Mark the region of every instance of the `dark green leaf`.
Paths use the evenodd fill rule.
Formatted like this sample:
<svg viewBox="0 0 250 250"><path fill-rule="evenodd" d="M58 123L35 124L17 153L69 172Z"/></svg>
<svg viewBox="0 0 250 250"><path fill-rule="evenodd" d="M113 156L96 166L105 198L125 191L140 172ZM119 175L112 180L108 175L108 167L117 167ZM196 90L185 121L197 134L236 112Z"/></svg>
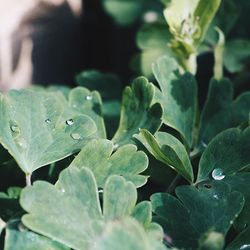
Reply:
<svg viewBox="0 0 250 250"><path fill-rule="evenodd" d="M213 182L209 188L205 185L199 187L199 189L193 186L181 186L176 189L176 194L178 199L166 193L161 193L155 194L151 197L153 209L157 216L156 219L163 227L165 232L167 242L173 246L185 249L197 249L200 242L208 233L213 231L219 233L226 234L236 218L239 214L244 204L244 197L238 192L231 192L230 187L222 182Z"/></svg>
<svg viewBox="0 0 250 250"><path fill-rule="evenodd" d="M162 93L156 101L160 102L164 110L163 121L165 124L177 130L181 134L188 144L191 148L193 140L192 136L196 119L197 89L196 80L191 74L187 73L183 75L179 75L178 69L179 67L175 60L167 57L161 57L153 66L153 71L156 78L160 86Z"/></svg>
<svg viewBox="0 0 250 250"><path fill-rule="evenodd" d="M120 122L119 127L113 139L112 139L117 146L120 146L129 143L133 143L132 137L139 132L139 129L146 129L153 133L157 131L161 125L161 121L162 111L161 107L159 103L152 104L155 92L154 86L144 77L141 77L134 80L131 87L126 87L126 88L123 94L121 113Z"/></svg>
<svg viewBox="0 0 250 250"><path fill-rule="evenodd" d="M207 100L201 115L201 126L199 140L200 146L206 146L209 142L212 139L220 132L228 128L236 127L240 125L241 123L248 122L249 118L250 106L250 92L246 92L242 94L233 102L233 89L232 82L227 79L223 79L219 81L212 79L210 85Z"/></svg>
<svg viewBox="0 0 250 250"><path fill-rule="evenodd" d="M250 156L249 152L250 148L250 127L249 127L243 131L235 128L226 130L215 137L208 146L202 156L199 165L199 170L197 180L199 182L209 179L213 178L218 180L222 179L227 176L234 174L250 166Z"/></svg>

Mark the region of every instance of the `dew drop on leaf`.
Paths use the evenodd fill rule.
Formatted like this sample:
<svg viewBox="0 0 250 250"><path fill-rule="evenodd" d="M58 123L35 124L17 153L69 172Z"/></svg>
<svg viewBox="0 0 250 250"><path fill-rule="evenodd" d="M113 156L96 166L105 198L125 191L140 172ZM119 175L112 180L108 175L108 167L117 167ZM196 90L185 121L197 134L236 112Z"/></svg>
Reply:
<svg viewBox="0 0 250 250"><path fill-rule="evenodd" d="M224 174L222 169L221 168L217 168L213 170L212 173L212 178L215 180L221 180L225 178L225 174Z"/></svg>
<svg viewBox="0 0 250 250"><path fill-rule="evenodd" d="M67 125L70 126L74 124L74 123L73 119L68 119L66 122Z"/></svg>
<svg viewBox="0 0 250 250"><path fill-rule="evenodd" d="M240 249L241 250L242 250L245 249L243 250L250 249L250 244L245 244L241 246Z"/></svg>
<svg viewBox="0 0 250 250"><path fill-rule="evenodd" d="M71 136L74 140L80 140L81 139L81 135L77 133L72 133Z"/></svg>
<svg viewBox="0 0 250 250"><path fill-rule="evenodd" d="M19 127L16 125L14 124L10 126L12 132L17 133L21 132L20 131Z"/></svg>
<svg viewBox="0 0 250 250"><path fill-rule="evenodd" d="M89 101L92 100L93 97L90 95L88 95L84 98Z"/></svg>
<svg viewBox="0 0 250 250"><path fill-rule="evenodd" d="M113 150L116 151L118 149L119 145L118 143L115 143L113 147Z"/></svg>
<svg viewBox="0 0 250 250"><path fill-rule="evenodd" d="M50 119L46 119L45 121L47 124L51 123L51 120Z"/></svg>
<svg viewBox="0 0 250 250"><path fill-rule="evenodd" d="M64 193L65 193L65 189L61 189L61 192Z"/></svg>

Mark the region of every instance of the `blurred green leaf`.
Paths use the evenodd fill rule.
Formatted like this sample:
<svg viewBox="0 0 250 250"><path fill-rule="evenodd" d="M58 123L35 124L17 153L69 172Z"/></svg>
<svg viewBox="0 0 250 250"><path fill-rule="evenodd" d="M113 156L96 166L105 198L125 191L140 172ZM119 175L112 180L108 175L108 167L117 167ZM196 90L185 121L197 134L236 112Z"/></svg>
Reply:
<svg viewBox="0 0 250 250"><path fill-rule="evenodd" d="M244 123L248 123L249 118L250 106L250 92L245 92L240 95L236 100L233 100L233 85L231 81L227 79L223 79L219 81L212 79L210 83L207 99L201 115L201 125L199 139L200 146L205 146L220 132L228 128L236 127Z"/></svg>
<svg viewBox="0 0 250 250"><path fill-rule="evenodd" d="M238 39L234 39L236 40L230 40L230 41L226 43L225 53L224 64L227 70L231 72L232 73L236 73L242 71L245 67L246 69L246 65L250 63L250 40Z"/></svg>

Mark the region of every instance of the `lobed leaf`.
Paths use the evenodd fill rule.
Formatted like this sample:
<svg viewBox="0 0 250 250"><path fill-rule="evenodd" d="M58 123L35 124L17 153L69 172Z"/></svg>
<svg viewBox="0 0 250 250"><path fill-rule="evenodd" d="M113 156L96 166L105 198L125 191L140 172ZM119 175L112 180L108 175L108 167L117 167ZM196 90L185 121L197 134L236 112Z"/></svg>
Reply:
<svg viewBox="0 0 250 250"><path fill-rule="evenodd" d="M178 71L178 65L174 59L164 56L157 60L157 62L153 64L153 71L156 78L159 84L161 89L161 93L157 96L156 101L160 102L162 106L164 111L163 116L163 123L177 130L185 140L190 148L193 142L193 132L196 119L197 105L197 86L195 78L191 74L187 73L180 75Z"/></svg>
<svg viewBox="0 0 250 250"><path fill-rule="evenodd" d="M108 177L113 174L122 175L125 179L130 181L134 183L137 187L141 186L145 184L147 180L147 176L139 175L148 167L148 159L145 153L141 151L137 151L136 146L132 145L125 145L119 148L114 152L115 148L112 142L107 140L92 140L85 146L84 146L80 152L73 161L70 166L76 167L78 168L87 167L92 170L95 176L97 183L99 187L103 187Z"/></svg>
<svg viewBox="0 0 250 250"><path fill-rule="evenodd" d="M199 242L204 242L204 236L211 232L221 233L225 236L235 219L239 214L244 204L244 199L240 192L231 192L230 187L226 184L222 182L213 182L209 188L205 185L198 188L191 186L183 186L177 187L176 192L177 198L166 193L160 193L154 194L151 198L153 209L157 216L156 220L163 226L167 242L172 246L185 249L199 249Z"/></svg>
<svg viewBox="0 0 250 250"><path fill-rule="evenodd" d="M110 176L105 184L103 192L103 213L100 209L100 202L98 198L98 192L96 183L92 172L86 168L78 169L73 167L63 170L55 187L47 182L37 181L31 186L25 188L21 195L20 202L22 206L28 213L22 217L22 221L26 227L40 234L48 237L76 250L95 249L119 249L133 246L140 249L165 249L163 245L152 236L153 234L146 233L140 224L133 219L128 217L133 213L137 195L135 186L131 182L127 182L123 177L117 176ZM119 244L124 241L124 246ZM141 213L146 214L142 209ZM141 236L142 241L138 241ZM151 235L151 237L146 236Z"/></svg>
<svg viewBox="0 0 250 250"><path fill-rule="evenodd" d="M96 131L96 126L93 120L89 117L69 107L65 98L60 93L49 93L37 92L30 90L11 90L7 96L0 95L0 117L2 124L0 131L0 141L3 145L15 159L21 168L26 173L31 173L35 170L43 166L64 158L78 150L93 136Z"/></svg>
<svg viewBox="0 0 250 250"><path fill-rule="evenodd" d="M133 143L132 139L133 135L139 132L139 129L143 128L148 130L153 133L157 131L161 125L162 108L159 103L152 104L155 92L154 86L147 79L143 77L139 77L132 82L132 87L126 87L123 94L120 122L119 127L117 131L112 140L118 146L120 146L129 143Z"/></svg>
<svg viewBox="0 0 250 250"><path fill-rule="evenodd" d="M149 132L146 130L141 130L140 134L134 137L139 140L155 158L159 160L169 166L180 174L186 179L190 182L193 182L193 169L186 150L183 144L177 139L173 136L167 133L159 132L155 133L155 137Z"/></svg>

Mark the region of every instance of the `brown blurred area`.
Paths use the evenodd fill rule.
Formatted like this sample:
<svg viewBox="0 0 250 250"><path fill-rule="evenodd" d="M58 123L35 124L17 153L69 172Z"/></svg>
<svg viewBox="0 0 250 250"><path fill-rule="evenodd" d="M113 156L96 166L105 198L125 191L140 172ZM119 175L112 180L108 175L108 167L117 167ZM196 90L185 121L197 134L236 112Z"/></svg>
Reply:
<svg viewBox="0 0 250 250"><path fill-rule="evenodd" d="M6 92L10 89L16 89L26 87L33 83L54 83L67 82L71 80L70 76L74 74L79 70L81 66L73 65L78 63L81 56L81 52L75 48L81 48L82 39L80 26L83 9L83 1L79 0L0 0L0 90Z"/></svg>

